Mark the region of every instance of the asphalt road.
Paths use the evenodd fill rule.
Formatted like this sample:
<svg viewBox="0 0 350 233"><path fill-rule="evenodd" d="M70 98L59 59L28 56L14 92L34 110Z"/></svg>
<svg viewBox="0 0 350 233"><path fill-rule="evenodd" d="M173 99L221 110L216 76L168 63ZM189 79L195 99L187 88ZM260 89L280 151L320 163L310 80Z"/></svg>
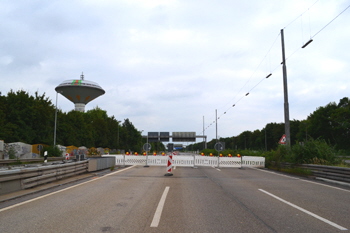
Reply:
<svg viewBox="0 0 350 233"><path fill-rule="evenodd" d="M10 203L0 203L0 232L114 232L245 232L342 232L350 229L350 188L342 188L271 172L259 169L252 169L224 168L218 169L210 167L188 168L177 167L173 172L173 176L165 177L165 167L148 167L136 166L101 177L94 177L86 182L58 190L43 193L38 196L15 200Z"/></svg>

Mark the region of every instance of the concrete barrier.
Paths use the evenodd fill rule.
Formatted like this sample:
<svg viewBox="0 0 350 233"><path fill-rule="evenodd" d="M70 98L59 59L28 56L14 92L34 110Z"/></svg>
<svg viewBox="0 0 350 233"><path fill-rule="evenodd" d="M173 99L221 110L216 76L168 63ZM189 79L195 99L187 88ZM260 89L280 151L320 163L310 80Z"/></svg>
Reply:
<svg viewBox="0 0 350 233"><path fill-rule="evenodd" d="M27 167L23 166L19 167L15 167L7 170L0 170L0 195L25 189L73 176L89 172L92 172L109 168L116 165L116 161L115 157L99 157L97 158L89 158L89 160L48 165L33 165L36 167Z"/></svg>
<svg viewBox="0 0 350 233"><path fill-rule="evenodd" d="M89 158L88 168L88 172L96 171L105 169L110 168L114 166L115 166L116 162L116 158L114 157L110 157L104 156L106 157L93 158Z"/></svg>
<svg viewBox="0 0 350 233"><path fill-rule="evenodd" d="M73 176L87 172L88 165L88 161L71 162L70 163L51 165L32 167L26 167L16 168L9 170L4 170L0 171L0 194L3 194L12 192L33 187L41 184L48 183L53 181L62 179L68 177Z"/></svg>

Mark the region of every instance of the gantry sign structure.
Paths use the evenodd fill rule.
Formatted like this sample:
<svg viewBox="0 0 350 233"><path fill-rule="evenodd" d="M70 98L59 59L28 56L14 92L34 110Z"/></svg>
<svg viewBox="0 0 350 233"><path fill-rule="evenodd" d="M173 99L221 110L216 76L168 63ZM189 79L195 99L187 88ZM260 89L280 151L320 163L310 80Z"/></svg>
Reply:
<svg viewBox="0 0 350 233"><path fill-rule="evenodd" d="M196 140L196 138L203 138L205 142L205 148L207 148L206 143L207 136L205 135L196 135L196 133L194 132L172 132L172 134L171 136L169 132L148 132L148 135L141 136L144 138L147 138L147 141L150 142L159 142L157 141L164 142L169 142L171 138L172 140L172 142L195 142Z"/></svg>

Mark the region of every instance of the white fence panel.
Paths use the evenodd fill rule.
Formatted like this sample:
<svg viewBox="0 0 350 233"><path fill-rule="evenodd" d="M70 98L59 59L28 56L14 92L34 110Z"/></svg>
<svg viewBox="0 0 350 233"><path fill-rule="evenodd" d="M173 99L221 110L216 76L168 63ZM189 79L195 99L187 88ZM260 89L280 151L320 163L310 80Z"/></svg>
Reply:
<svg viewBox="0 0 350 233"><path fill-rule="evenodd" d="M218 161L219 163L219 167L265 167L265 157L247 156L242 156L242 158L236 157L220 157L218 160L218 157L202 156L197 155L193 156L175 155L173 157L173 166L186 167L205 166L218 167ZM116 165L137 165L162 166L167 166L168 156L157 156L149 155L146 164L146 156L124 155L104 155L103 157L113 156L116 157Z"/></svg>
<svg viewBox="0 0 350 233"><path fill-rule="evenodd" d="M237 168L241 167L241 158L239 157L220 157L219 159L220 163L219 161L219 167L239 167Z"/></svg>
<svg viewBox="0 0 350 233"><path fill-rule="evenodd" d="M242 166L247 167L260 167L264 168L265 166L265 157L249 156L243 156L242 159Z"/></svg>
<svg viewBox="0 0 350 233"><path fill-rule="evenodd" d="M194 158L195 160L194 156L177 156L175 155L171 158L173 158L173 166L190 167L194 167Z"/></svg>
<svg viewBox="0 0 350 233"><path fill-rule="evenodd" d="M167 166L168 156L148 156L148 158L147 165L154 166ZM146 156L144 156L145 160L146 162Z"/></svg>
<svg viewBox="0 0 350 233"><path fill-rule="evenodd" d="M101 157L109 157L114 156L116 159L116 165L121 164L121 166L124 162L124 156L122 155L104 155Z"/></svg>
<svg viewBox="0 0 350 233"><path fill-rule="evenodd" d="M123 165L146 165L146 157L144 156L139 156L125 155L125 164Z"/></svg>
<svg viewBox="0 0 350 233"><path fill-rule="evenodd" d="M217 157L203 156L195 156L195 165L198 166L217 166L218 164L218 159Z"/></svg>

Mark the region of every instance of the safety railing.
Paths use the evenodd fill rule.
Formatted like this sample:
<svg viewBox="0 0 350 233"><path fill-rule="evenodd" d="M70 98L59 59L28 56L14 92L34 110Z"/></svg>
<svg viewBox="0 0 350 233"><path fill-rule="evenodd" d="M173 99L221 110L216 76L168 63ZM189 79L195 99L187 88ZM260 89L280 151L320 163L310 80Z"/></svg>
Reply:
<svg viewBox="0 0 350 233"><path fill-rule="evenodd" d="M338 181L350 183L350 168L342 167L338 167L319 165L308 164L304 164L302 165L298 165L298 167L299 167L311 170L313 176L327 179L336 180Z"/></svg>
<svg viewBox="0 0 350 233"><path fill-rule="evenodd" d="M73 176L81 174L87 172L88 161L79 161L81 162L77 162L59 165L50 165L49 168L44 167L38 168L37 167L37 171L32 172L29 170L36 170L28 168L28 171L22 171L22 173L28 172L29 174L31 173L36 176L25 179L22 180L22 189L26 189L29 188L54 181Z"/></svg>
<svg viewBox="0 0 350 233"><path fill-rule="evenodd" d="M0 160L0 166L3 165L15 164L19 162L43 162L44 160L44 158L36 158L34 159L22 159L18 160L16 159L12 159ZM65 159L66 158L60 157L48 157L48 161L50 162L51 161L61 161Z"/></svg>
<svg viewBox="0 0 350 233"><path fill-rule="evenodd" d="M15 168L8 170L0 170L0 194L2 194L29 188L42 184L47 183L58 180L68 177L73 176L87 172L88 164L88 160L84 161L74 162L69 163L52 165L33 167L29 167Z"/></svg>

